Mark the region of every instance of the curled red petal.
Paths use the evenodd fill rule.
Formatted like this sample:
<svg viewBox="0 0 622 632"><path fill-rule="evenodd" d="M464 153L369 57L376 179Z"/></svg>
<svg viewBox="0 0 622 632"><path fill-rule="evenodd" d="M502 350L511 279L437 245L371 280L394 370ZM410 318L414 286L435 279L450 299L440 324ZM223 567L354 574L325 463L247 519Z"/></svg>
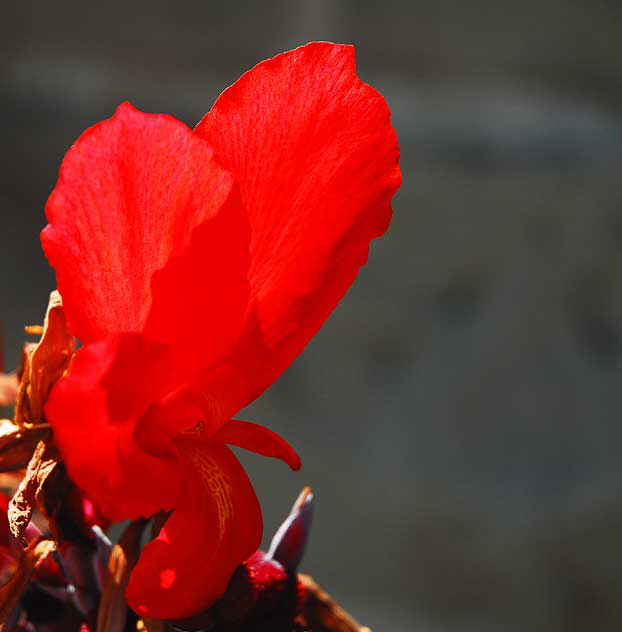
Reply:
<svg viewBox="0 0 622 632"><path fill-rule="evenodd" d="M235 568L253 553L259 545L262 531L261 511L253 489L240 463L226 446L211 442L207 443L191 440L178 440L180 465L185 471L184 491L173 513L162 528L157 538L145 546L138 563L132 572L126 594L129 604L139 615L164 619L187 617L207 608L224 593Z"/></svg>
<svg viewBox="0 0 622 632"><path fill-rule="evenodd" d="M390 200L401 181L397 138L390 122L390 112L381 94L357 78L353 47L326 43L312 43L256 65L221 95L194 132L214 146L216 159L234 175L251 222L251 259L250 278L253 312L247 323L244 338L227 365L206 377L210 382L214 405L230 416L258 396L291 362L318 329L352 283L361 265L366 262L370 240L386 231L391 215Z"/></svg>
<svg viewBox="0 0 622 632"><path fill-rule="evenodd" d="M178 494L178 476L174 458L153 458L139 448L133 438L134 424L152 402L166 392L170 378L171 353L167 346L147 340L139 334L123 334L83 347L78 351L68 374L55 385L45 408L46 419L51 423L55 438L71 477L94 502L105 517L111 520L133 519L142 516L149 516L162 509L172 509Z"/></svg>
<svg viewBox="0 0 622 632"><path fill-rule="evenodd" d="M47 203L46 212L49 223L42 233L44 251L56 272L58 287L62 295L71 331L86 344L118 332L141 331L152 306L151 284L154 273L164 267L173 255L179 254L188 246L193 230L215 214L229 198L232 186L232 177L214 162L212 149L179 121L167 116L141 113L128 104L122 104L112 118L95 125L83 133L64 157L56 186ZM157 322L151 320L151 335L158 339ZM168 327L171 319L166 317L162 324Z"/></svg>
<svg viewBox="0 0 622 632"><path fill-rule="evenodd" d="M233 420L224 424L214 436L212 440L232 445L269 457L281 459L295 471L300 469L301 465L300 457L282 437L265 427L251 422L237 420Z"/></svg>

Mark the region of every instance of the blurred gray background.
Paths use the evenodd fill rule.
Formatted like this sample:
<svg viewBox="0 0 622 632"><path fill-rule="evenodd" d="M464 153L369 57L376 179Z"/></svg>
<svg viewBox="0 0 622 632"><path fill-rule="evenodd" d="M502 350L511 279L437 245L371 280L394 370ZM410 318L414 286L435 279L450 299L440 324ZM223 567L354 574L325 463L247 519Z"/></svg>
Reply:
<svg viewBox="0 0 622 632"><path fill-rule="evenodd" d="M267 535L276 528L303 483L314 486L318 513L304 568L375 632L500 630L581 632L616 631L622 627L622 419L622 4L616 0L448 0L183 1L3 2L0 23L1 150L0 155L0 296L8 366L15 366L24 323L40 322L54 280L39 249L38 232L44 224L43 208L64 152L85 127L107 116L126 98L145 111L166 112L194 125L224 87L261 59L315 38L356 43L360 75L383 92L392 109L403 153L404 185L395 199L393 227L374 247L367 267L326 326L280 381L245 414L287 436L304 457L303 472L294 475L278 462L242 455L264 505Z"/></svg>

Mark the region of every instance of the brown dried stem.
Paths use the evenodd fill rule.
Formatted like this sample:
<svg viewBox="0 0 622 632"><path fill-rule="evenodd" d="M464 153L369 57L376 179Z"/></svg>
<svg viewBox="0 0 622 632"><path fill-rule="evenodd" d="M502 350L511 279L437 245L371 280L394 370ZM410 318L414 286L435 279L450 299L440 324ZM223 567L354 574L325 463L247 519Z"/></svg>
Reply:
<svg viewBox="0 0 622 632"><path fill-rule="evenodd" d="M304 589L306 597L302 608L301 617L305 625L313 632L372 632L369 628L362 626L326 593L309 575L299 574L299 579Z"/></svg>

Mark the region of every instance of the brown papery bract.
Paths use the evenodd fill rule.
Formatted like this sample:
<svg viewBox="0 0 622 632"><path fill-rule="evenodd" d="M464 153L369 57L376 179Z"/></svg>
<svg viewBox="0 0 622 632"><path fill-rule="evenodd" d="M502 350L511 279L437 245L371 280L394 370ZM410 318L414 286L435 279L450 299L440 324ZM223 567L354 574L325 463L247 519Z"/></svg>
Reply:
<svg viewBox="0 0 622 632"><path fill-rule="evenodd" d="M19 372L20 382L16 397L15 422L20 427L37 425L45 422L43 409L53 385L62 377L69 365L74 349L74 339L68 329L60 295L57 290L51 293L39 343L25 345L22 367Z"/></svg>

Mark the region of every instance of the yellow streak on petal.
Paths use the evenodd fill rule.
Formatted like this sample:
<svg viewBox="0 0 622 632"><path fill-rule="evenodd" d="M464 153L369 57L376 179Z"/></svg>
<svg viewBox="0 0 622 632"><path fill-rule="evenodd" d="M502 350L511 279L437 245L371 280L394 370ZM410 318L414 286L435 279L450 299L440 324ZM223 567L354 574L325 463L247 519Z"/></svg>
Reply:
<svg viewBox="0 0 622 632"><path fill-rule="evenodd" d="M233 491L231 482L217 462L210 457L205 450L197 449L193 447L187 447L186 453L191 462L193 467L207 491L217 506L217 511L219 535L222 537L226 531L228 522L233 513L232 495Z"/></svg>

